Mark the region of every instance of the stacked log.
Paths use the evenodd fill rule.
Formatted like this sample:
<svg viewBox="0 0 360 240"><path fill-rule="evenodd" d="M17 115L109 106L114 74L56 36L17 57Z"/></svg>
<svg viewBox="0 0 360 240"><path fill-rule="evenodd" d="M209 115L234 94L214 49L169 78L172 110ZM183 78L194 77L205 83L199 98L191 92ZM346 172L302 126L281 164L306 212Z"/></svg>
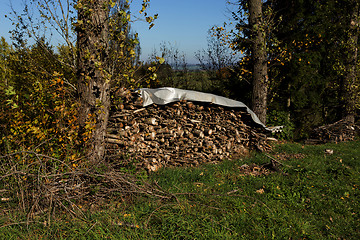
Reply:
<svg viewBox="0 0 360 240"><path fill-rule="evenodd" d="M118 105L116 111L112 111L109 121L107 140L107 155L110 161L119 161L120 166L131 164L140 169L146 169L150 171L157 171L160 167L171 166L195 166L205 163L216 163L224 159L231 159L245 154L251 149L267 150L271 147L267 142L266 134L263 128L254 125L249 114L242 109L232 109L206 103L181 101L164 105L153 105L143 108L140 96L135 93L123 91L120 95L124 102Z"/></svg>
<svg viewBox="0 0 360 240"><path fill-rule="evenodd" d="M311 144L319 144L331 142L335 143L340 142L346 141L350 141L354 140L357 135L359 134L360 130L359 126L356 124L344 120L340 120L340 121L330 124L318 127L313 130L310 136L310 139L307 140L306 143Z"/></svg>

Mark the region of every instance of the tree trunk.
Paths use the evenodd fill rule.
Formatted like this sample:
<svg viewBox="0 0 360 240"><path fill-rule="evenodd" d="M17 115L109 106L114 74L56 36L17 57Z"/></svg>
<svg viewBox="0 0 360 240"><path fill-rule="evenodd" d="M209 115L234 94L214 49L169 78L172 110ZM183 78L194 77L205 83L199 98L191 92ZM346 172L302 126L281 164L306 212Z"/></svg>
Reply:
<svg viewBox="0 0 360 240"><path fill-rule="evenodd" d="M356 86L358 85L357 81L358 75L357 67L358 59L358 43L360 23L360 5L357 1L351 15L349 32L348 33L348 39L346 48L347 60L345 66L346 71L345 75L344 84L344 94L343 96L344 100L344 104L343 108L344 110L343 119L351 122L355 122L356 104L357 93Z"/></svg>
<svg viewBox="0 0 360 240"><path fill-rule="evenodd" d="M78 53L77 60L78 91L80 108L79 109L79 116L80 132L86 144L88 158L91 163L96 164L103 160L105 152L105 137L108 120L110 105L110 79L105 71L108 57L108 8L105 0L78 0L78 7L77 44Z"/></svg>
<svg viewBox="0 0 360 240"><path fill-rule="evenodd" d="M252 104L252 110L256 113L259 118L264 124L266 123L267 103L268 82L267 65L265 30L263 26L262 19L262 0L249 0L249 21L252 31L251 42L252 40L252 58L254 63L253 74L253 81Z"/></svg>

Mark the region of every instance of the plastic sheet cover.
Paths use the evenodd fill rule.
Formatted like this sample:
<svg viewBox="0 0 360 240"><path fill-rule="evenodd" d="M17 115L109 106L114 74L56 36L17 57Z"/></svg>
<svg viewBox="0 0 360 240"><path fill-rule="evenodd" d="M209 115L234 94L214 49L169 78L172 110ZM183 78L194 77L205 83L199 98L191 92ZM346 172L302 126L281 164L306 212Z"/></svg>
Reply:
<svg viewBox="0 0 360 240"><path fill-rule="evenodd" d="M178 101L182 100L202 102L206 102L228 107L241 108L245 108L246 110L251 116L254 122L269 130L259 119L255 113L242 102L219 96L212 94L195 91L166 87L154 89L147 88L143 88L139 89L141 96L143 99L143 106L145 107L154 103L158 105L164 105L169 103Z"/></svg>

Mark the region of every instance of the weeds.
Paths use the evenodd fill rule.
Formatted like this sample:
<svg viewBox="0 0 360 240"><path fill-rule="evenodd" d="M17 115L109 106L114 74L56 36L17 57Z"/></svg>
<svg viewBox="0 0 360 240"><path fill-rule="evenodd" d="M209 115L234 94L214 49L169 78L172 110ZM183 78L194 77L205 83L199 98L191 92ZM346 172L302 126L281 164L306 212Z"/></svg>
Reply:
<svg viewBox="0 0 360 240"><path fill-rule="evenodd" d="M158 198L172 198L172 195L168 195L157 187L150 184L122 171L118 171L108 165L92 167L85 165L70 164L59 159L32 151L22 151L11 154L1 156L0 173L0 183L2 212L0 216L4 215L8 212L12 212L16 209L19 215L23 215L26 219L14 221L10 219L10 223L5 223L2 227L12 226L18 224L24 224L41 223L45 226L49 226L59 213L65 214L77 218L84 218L86 206L96 206L100 203L105 204L105 202L112 198L130 197L133 195L142 195L155 196ZM39 223L38 219L42 219Z"/></svg>

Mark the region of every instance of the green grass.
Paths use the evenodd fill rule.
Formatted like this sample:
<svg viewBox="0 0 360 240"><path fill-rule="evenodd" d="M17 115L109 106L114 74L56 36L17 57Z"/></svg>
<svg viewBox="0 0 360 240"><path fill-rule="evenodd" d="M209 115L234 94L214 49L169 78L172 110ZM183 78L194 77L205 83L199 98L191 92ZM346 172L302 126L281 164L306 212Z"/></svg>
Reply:
<svg viewBox="0 0 360 240"><path fill-rule="evenodd" d="M216 165L210 165L194 168L165 169L151 176L163 189L172 193L177 199L164 201L156 198L137 198L130 202L113 199L111 203L96 211L87 211L81 219L58 215L48 228L42 223L46 220L39 217L39 223L6 225L11 217L12 222L26 222L22 216L0 217L0 239L360 239L359 201L360 197L360 141L344 143L313 146L306 146L296 143L279 144L269 156L276 158L284 164L280 167L284 174L278 172L260 176L243 175L240 168L244 164L262 164L270 161L269 157L261 153L256 153L249 157ZM323 152L327 148L335 150L333 155L327 155ZM123 222L123 226L114 225L114 222Z"/></svg>

